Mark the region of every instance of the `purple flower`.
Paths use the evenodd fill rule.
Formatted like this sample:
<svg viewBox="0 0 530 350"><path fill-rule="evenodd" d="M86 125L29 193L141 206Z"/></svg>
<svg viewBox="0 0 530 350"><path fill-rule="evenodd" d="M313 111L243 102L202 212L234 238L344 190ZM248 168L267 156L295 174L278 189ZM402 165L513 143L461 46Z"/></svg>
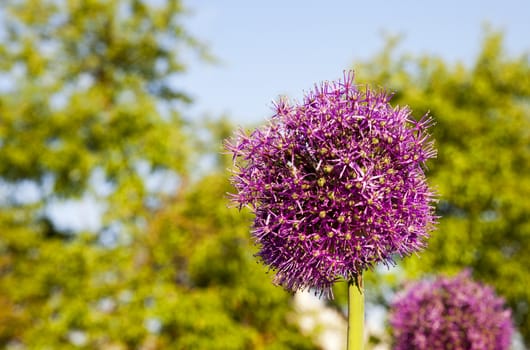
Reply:
<svg viewBox="0 0 530 350"><path fill-rule="evenodd" d="M394 301L391 307L390 323L392 327L394 338L394 350L443 350L447 349L462 350L509 350L513 328L510 310L504 308L504 300L496 295L491 288L472 281L470 277L470 272L466 271L453 278L446 278L440 277L433 281L422 281L411 286Z"/></svg>
<svg viewBox="0 0 530 350"><path fill-rule="evenodd" d="M424 162L437 155L426 131L433 121L426 116L419 121L412 119L409 108L392 107L389 103L391 97L384 92L354 85L352 73L347 73L342 81L323 83L305 96L302 104L291 104L283 98L275 104L276 112L267 125L248 133L240 130L225 146L233 154L235 167L232 180L237 192L231 199L241 207L246 205L255 213L253 236L260 249L258 254L264 263L276 271L275 282L292 291L310 288L332 298L331 285L340 278L352 280L361 275L362 271L380 262L392 263L393 254L406 255L422 249L435 220L432 207L433 195L427 185L423 169Z"/></svg>

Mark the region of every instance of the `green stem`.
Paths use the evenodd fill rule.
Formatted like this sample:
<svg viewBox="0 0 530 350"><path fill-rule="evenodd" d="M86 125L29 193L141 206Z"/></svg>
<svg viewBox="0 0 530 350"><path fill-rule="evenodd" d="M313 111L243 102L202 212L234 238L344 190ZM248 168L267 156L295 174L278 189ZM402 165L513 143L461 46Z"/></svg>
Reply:
<svg viewBox="0 0 530 350"><path fill-rule="evenodd" d="M348 350L364 350L364 295L362 275L359 275L353 280L348 281L348 323L347 346Z"/></svg>

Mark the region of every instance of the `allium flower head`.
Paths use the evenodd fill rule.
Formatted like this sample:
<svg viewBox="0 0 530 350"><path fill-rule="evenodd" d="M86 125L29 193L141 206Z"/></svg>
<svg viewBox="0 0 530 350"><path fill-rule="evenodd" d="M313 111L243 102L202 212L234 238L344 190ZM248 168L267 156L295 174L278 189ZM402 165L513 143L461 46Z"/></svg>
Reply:
<svg viewBox="0 0 530 350"><path fill-rule="evenodd" d="M260 250L258 254L264 263L276 271L275 282L292 291L310 288L332 298L331 286L339 278L351 280L378 262L391 263L393 254L406 255L422 249L434 221L432 202L433 194L427 185L423 169L424 162L436 154L426 129L433 121L427 115L419 121L412 119L409 108L392 107L389 103L391 97L384 92L354 85L352 73L347 73L342 81L323 83L305 96L301 104L292 104L282 98L275 105L276 112L268 124L249 133L240 130L225 146L233 153L235 168L232 181L237 191L232 198L240 207L247 206L255 213L253 235Z"/></svg>
<svg viewBox="0 0 530 350"><path fill-rule="evenodd" d="M422 281L412 285L396 299L391 307L390 323L394 333L394 350L443 350L447 349L462 350L509 350L513 328L510 310L504 308L504 300L496 295L491 288L477 283L471 280L469 272L464 272L453 278L440 277L433 281Z"/></svg>

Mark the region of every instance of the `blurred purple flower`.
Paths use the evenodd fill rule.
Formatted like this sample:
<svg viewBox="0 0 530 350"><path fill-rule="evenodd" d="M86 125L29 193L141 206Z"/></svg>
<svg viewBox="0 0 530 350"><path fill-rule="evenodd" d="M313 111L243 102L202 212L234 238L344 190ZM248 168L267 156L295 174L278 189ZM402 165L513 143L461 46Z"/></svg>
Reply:
<svg viewBox="0 0 530 350"><path fill-rule="evenodd" d="M332 299L331 286L339 278L353 280L378 262L391 263L393 254L406 255L422 249L435 220L433 213L433 192L428 188L423 169L425 162L437 154L426 130L433 122L427 115L418 121L411 118L411 112L408 108L392 107L389 103L391 97L384 92L354 85L353 73L347 73L342 81L323 83L305 96L302 104L291 104L283 98L275 104L276 112L267 125L248 133L240 130L225 146L233 155L235 168L232 181L237 191L231 198L241 207L248 206L255 214L253 235L260 250L258 254L264 263L276 271L275 282L292 291L310 288Z"/></svg>
<svg viewBox="0 0 530 350"><path fill-rule="evenodd" d="M390 323L394 337L394 350L443 350L447 349L462 350L508 350L510 346L513 329L510 310L504 308L504 300L496 295L491 288L477 283L471 280L470 273L466 271L453 278L440 277L433 281L422 281L410 286L407 290L398 296L391 306Z"/></svg>

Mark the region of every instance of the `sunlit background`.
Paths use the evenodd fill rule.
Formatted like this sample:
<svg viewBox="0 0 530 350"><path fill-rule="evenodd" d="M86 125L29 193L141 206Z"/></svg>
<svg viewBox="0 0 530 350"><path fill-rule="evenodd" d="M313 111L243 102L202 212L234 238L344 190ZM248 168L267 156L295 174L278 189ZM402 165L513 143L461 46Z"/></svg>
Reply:
<svg viewBox="0 0 530 350"><path fill-rule="evenodd" d="M440 157L429 164L427 175L440 194L437 212L442 219L424 254L397 261L396 268L382 267L367 273L367 349L391 349L392 332L387 322L388 309L395 292L412 280L471 269L474 278L493 287L506 300L518 330L513 341L513 350L530 346L530 259L525 249L530 245L530 20L530 1L491 1L304 1L108 0L6 0L0 2L0 264L0 349L341 349L345 347L346 283L338 282L334 301L319 300L310 293L292 295L271 283L272 273L256 262L250 231L251 214L228 206L230 158L222 151L222 143L238 127L257 126L272 115L271 102L283 94L296 100L321 81L341 78L344 70L354 69L359 83L385 87L396 94L393 103L411 106L417 118L429 111L438 124L432 129Z"/></svg>

